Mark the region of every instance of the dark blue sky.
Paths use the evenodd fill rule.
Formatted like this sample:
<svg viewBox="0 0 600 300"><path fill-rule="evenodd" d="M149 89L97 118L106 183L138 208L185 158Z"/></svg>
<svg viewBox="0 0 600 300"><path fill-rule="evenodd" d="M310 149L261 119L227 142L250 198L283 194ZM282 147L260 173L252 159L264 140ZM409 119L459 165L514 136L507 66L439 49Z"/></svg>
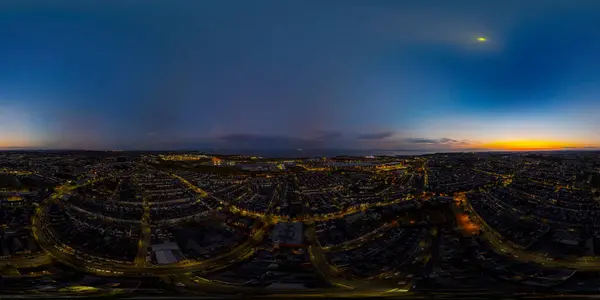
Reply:
<svg viewBox="0 0 600 300"><path fill-rule="evenodd" d="M536 145L592 147L600 144L600 92L600 1L426 1L331 0L327 1L126 1L5 1L0 2L0 147L119 149L214 147L227 148L293 148L464 149L528 141ZM478 42L476 37L487 37L487 42Z"/></svg>

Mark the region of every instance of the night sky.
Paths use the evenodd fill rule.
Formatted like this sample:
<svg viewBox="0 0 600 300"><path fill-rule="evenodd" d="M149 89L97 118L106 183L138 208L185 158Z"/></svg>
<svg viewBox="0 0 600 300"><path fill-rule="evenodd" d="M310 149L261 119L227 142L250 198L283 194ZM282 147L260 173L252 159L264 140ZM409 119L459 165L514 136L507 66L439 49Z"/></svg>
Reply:
<svg viewBox="0 0 600 300"><path fill-rule="evenodd" d="M600 1L504 0L499 1L355 0L273 1L184 0L164 1L50 1L4 0L0 4L0 148L163 149L217 148L222 149L394 149L440 151L486 149L528 149L597 148L600 138Z"/></svg>

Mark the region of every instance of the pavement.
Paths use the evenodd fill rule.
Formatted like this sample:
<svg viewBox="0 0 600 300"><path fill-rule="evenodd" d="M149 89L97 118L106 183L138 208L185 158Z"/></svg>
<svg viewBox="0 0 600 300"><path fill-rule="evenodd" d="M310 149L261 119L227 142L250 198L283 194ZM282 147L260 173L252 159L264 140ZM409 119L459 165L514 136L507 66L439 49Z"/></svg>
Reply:
<svg viewBox="0 0 600 300"><path fill-rule="evenodd" d="M148 253L147 249L151 246L151 238L150 215L150 206L148 202L147 198L143 197L143 213L140 225L141 231L140 239L138 242L138 250L135 258L134 263L137 267L145 267L148 262L146 257Z"/></svg>

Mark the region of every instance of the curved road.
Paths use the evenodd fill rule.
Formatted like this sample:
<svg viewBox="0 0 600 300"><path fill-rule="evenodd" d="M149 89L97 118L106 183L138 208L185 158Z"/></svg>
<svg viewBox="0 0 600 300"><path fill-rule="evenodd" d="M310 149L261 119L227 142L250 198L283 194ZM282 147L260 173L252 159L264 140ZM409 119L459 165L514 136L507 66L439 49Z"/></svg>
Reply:
<svg viewBox="0 0 600 300"><path fill-rule="evenodd" d="M460 193L455 196L455 200L459 203L466 203L466 211L471 211L476 223L481 227L485 229L480 236L487 241L494 251L501 255L509 256L515 260L527 263L536 263L545 267L558 268L564 268L575 269L583 271L600 271L600 256L594 256L579 257L574 259L562 259L558 261L540 253L528 251L502 238L501 234L496 231L487 224L477 213L471 206L464 194ZM454 213L458 216L460 212L456 203L453 208Z"/></svg>
<svg viewBox="0 0 600 300"><path fill-rule="evenodd" d="M122 275L135 276L149 276L169 274L178 274L190 272L196 272L224 265L230 264L248 257L254 253L254 246L258 245L265 236L266 230L265 226L257 226L258 229L253 231L248 241L236 247L232 251L204 261L183 261L173 265L157 266L151 266L103 261L99 258L83 254L76 255L74 250L68 246L59 244L54 241L44 225L43 220L49 205L58 201L64 196L70 193L77 188L100 180L102 179L98 178L87 182L78 186L69 186L67 185L57 188L57 192L40 204L35 213L32 219L32 229L34 237L42 249L48 253L58 261L84 271L107 276L118 276Z"/></svg>

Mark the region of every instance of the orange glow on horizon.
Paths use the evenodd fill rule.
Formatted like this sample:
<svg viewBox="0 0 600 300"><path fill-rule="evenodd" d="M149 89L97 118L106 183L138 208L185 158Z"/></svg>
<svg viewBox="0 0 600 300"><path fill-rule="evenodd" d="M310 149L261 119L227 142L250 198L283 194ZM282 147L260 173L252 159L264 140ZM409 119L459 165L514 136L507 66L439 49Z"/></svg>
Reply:
<svg viewBox="0 0 600 300"><path fill-rule="evenodd" d="M31 141L22 139L23 140L0 140L0 148L14 148L25 147L29 147L33 146L33 143Z"/></svg>
<svg viewBox="0 0 600 300"><path fill-rule="evenodd" d="M545 140L514 140L512 141L497 141L486 144L484 144L485 149L486 148L502 150L512 150L516 151L523 150L557 150L567 148L583 148L589 146L581 143L566 142Z"/></svg>

